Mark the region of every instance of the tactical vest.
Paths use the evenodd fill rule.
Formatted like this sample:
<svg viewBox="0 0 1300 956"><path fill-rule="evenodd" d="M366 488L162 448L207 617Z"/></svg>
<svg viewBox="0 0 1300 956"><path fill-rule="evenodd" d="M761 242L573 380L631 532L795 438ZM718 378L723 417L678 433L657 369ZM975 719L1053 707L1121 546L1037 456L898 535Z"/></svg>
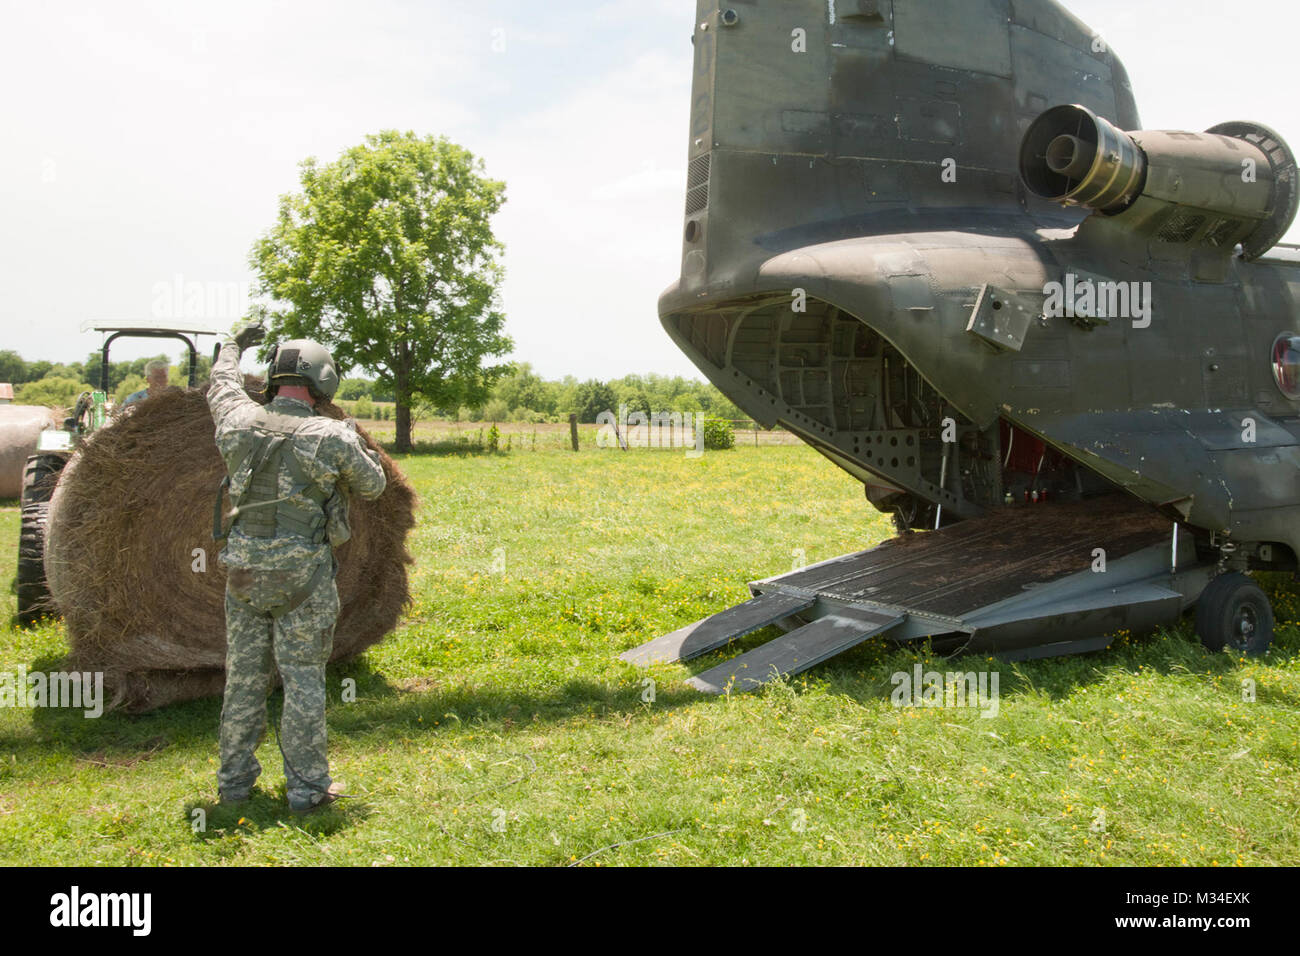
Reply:
<svg viewBox="0 0 1300 956"><path fill-rule="evenodd" d="M309 412L296 413L277 411L261 406L255 421L246 429L245 440L239 442L226 461L228 474L218 491L214 514L214 539L223 541L233 527L248 537L267 538L292 534L320 544L326 541L328 520L324 506L329 497L314 481L293 452L293 436L313 415ZM229 487L234 519L230 527L223 529L221 518L222 492ZM279 476L283 467L293 481L288 496L279 496ZM311 503L305 504L292 500L300 494Z"/></svg>

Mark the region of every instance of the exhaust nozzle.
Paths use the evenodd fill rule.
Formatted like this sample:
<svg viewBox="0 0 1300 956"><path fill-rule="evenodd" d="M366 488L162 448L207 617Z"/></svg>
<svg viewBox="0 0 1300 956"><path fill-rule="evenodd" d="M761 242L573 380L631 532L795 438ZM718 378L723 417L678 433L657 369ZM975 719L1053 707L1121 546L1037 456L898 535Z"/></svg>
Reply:
<svg viewBox="0 0 1300 956"><path fill-rule="evenodd" d="M1031 124L1022 141L1019 160L1022 178L1030 190L1041 197L1072 205L1078 205L1106 212L1117 212L1128 206L1141 193L1147 167L1146 158L1132 137L1081 105L1067 105L1048 110Z"/></svg>
<svg viewBox="0 0 1300 956"><path fill-rule="evenodd" d="M1245 259L1260 258L1285 235L1300 209L1300 170L1293 152L1275 131L1255 123L1239 122L1220 124L1203 133L1176 131L1122 131L1081 105L1064 105L1047 110L1031 124L1022 140L1019 157L1021 176L1027 189L1040 197L1113 215L1127 211L1141 197L1148 212L1128 219L1129 227L1163 243L1208 246L1228 254L1240 243Z"/></svg>

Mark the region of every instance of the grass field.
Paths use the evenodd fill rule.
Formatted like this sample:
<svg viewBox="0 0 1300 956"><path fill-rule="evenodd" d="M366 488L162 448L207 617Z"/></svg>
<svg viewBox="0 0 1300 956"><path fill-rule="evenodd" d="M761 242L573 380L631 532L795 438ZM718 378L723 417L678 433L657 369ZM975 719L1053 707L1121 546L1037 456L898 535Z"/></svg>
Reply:
<svg viewBox="0 0 1300 956"><path fill-rule="evenodd" d="M288 813L274 737L258 753L266 770L254 801L240 811L214 806L218 700L193 702L139 717L109 714L96 721L53 710L0 709L0 864L765 864L1158 864L1300 864L1300 603L1290 584L1268 581L1281 627L1269 657L1248 661L1202 651L1187 627L1147 636L1121 635L1105 653L1014 665L967 659L936 668L1000 671L1001 710L990 720L969 709L894 708L889 676L931 658L872 642L805 675L753 695L704 699L681 682L725 656L654 669L655 699L644 701L643 673L616 660L618 652L747 597L746 581L788 570L799 551L810 563L871 544L888 535L888 522L867 508L858 485L804 447L744 447L691 460L676 452L425 455L400 461L421 494L412 606L396 633L357 661L330 669L329 723L333 772L358 797L305 820ZM0 629L0 670L56 669L67 644L58 623L30 630ZM0 579L13 580L17 508L0 507ZM14 613L14 597L4 593L0 620ZM1255 681L1256 701L1242 700L1245 680ZM356 682L356 702L343 700L348 678Z"/></svg>

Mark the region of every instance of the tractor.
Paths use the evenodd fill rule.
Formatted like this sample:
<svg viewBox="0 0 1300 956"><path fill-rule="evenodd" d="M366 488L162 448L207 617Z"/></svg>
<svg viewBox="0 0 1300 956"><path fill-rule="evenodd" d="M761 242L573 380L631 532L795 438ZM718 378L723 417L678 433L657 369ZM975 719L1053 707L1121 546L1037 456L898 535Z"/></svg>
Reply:
<svg viewBox="0 0 1300 956"><path fill-rule="evenodd" d="M25 462L21 495L21 524L17 569L17 609L19 622L26 626L51 611L44 567L44 555L50 502L61 474L77 448L101 428L111 426L112 404L108 401L110 347L118 338L176 338L188 348L188 386L194 388L197 384L198 353L196 343L200 335L217 335L214 330L195 323L173 325L147 321L128 324L113 324L91 321L82 325L81 332L99 332L105 336L102 343L99 388L80 394L62 429L48 429L41 433L36 451Z"/></svg>

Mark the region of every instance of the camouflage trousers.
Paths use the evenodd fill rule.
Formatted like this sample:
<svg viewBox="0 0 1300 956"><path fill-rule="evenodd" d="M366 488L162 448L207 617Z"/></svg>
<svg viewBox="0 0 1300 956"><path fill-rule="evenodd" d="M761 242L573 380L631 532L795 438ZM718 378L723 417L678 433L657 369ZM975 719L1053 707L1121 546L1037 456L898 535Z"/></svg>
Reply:
<svg viewBox="0 0 1300 956"><path fill-rule="evenodd" d="M289 803L296 808L311 806L330 785L327 754L325 668L331 652L339 602L331 566L311 565L294 570L229 569L225 603L227 638L225 693L221 715L219 789L222 794L238 798L248 793L262 769L254 751L265 736L268 696L272 686L273 666L278 669L285 690L280 735ZM285 609L299 599L301 603L289 611Z"/></svg>

